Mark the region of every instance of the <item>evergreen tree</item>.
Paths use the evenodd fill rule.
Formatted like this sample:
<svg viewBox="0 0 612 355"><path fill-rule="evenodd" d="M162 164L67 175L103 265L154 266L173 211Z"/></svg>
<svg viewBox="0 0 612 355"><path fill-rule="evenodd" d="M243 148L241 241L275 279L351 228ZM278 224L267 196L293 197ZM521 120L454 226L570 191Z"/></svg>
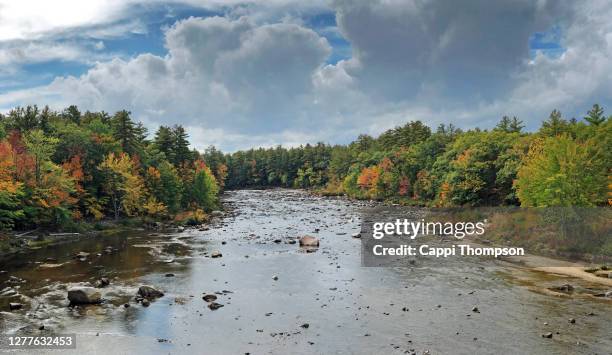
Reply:
<svg viewBox="0 0 612 355"><path fill-rule="evenodd" d="M513 117L509 125L509 133L520 133L525 126L523 125L523 121L518 119L516 116L513 116Z"/></svg>
<svg viewBox="0 0 612 355"><path fill-rule="evenodd" d="M185 130L181 125L175 125L172 130L173 139L172 154L173 161L175 166L180 166L186 162L190 162L193 160L193 156L192 152L189 147L188 135Z"/></svg>
<svg viewBox="0 0 612 355"><path fill-rule="evenodd" d="M546 136L554 137L567 132L568 128L568 122L562 118L561 112L557 110L553 110L550 115L548 119L542 123L542 127L540 129L540 133Z"/></svg>
<svg viewBox="0 0 612 355"><path fill-rule="evenodd" d="M584 118L589 124L597 126L604 122L605 122L606 118L604 114L604 109L597 104L594 104L591 110L588 111L586 116Z"/></svg>
<svg viewBox="0 0 612 355"><path fill-rule="evenodd" d="M162 153L164 153L167 160L173 162L174 162L174 157L173 153L174 141L172 130L166 126L160 126L155 134L153 142L154 146Z"/></svg>
<svg viewBox="0 0 612 355"><path fill-rule="evenodd" d="M138 151L140 138L138 130L130 116L131 112L123 110L116 113L112 118L111 123L113 131L113 135L119 142L123 151L131 155Z"/></svg>
<svg viewBox="0 0 612 355"><path fill-rule="evenodd" d="M63 118L64 118L78 125L79 124L81 123L81 113L78 109L76 105L71 105L65 109L62 114Z"/></svg>

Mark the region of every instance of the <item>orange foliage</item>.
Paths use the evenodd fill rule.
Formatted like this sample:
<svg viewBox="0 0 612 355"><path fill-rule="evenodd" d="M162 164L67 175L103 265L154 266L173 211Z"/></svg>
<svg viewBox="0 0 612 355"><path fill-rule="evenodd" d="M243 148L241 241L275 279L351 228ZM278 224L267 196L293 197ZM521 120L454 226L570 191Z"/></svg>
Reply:
<svg viewBox="0 0 612 355"><path fill-rule="evenodd" d="M0 191L5 191L12 194L16 193L22 184L15 179L15 153L13 150L11 145L6 141L2 141L0 144Z"/></svg>
<svg viewBox="0 0 612 355"><path fill-rule="evenodd" d="M155 180L159 180L161 177L160 173L158 169L152 166L149 166L147 170L147 173L148 177Z"/></svg>
<svg viewBox="0 0 612 355"><path fill-rule="evenodd" d="M375 189L379 180L381 172L380 168L377 165L372 167L367 167L363 169L357 179L357 183L361 188L366 189Z"/></svg>
<svg viewBox="0 0 612 355"><path fill-rule="evenodd" d="M448 182L444 182L441 186L439 196L439 203L438 203L440 207L447 206L450 204L449 196L450 194L451 188L449 183Z"/></svg>

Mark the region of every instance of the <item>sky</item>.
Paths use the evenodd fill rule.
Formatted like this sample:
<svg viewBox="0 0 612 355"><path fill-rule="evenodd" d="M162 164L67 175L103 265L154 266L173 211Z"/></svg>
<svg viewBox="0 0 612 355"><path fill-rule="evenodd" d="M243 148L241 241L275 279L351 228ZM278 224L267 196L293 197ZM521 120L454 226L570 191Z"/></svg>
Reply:
<svg viewBox="0 0 612 355"><path fill-rule="evenodd" d="M444 122L463 128L492 128L503 115L520 117L529 130L535 130L554 108L562 111L564 117L581 119L595 102L612 111L612 8L610 1L530 0L495 1L477 0L452 1L434 0L311 0L90 0L20 1L0 0L0 113L15 107L34 104L60 110L74 103L83 110L114 112L124 108L153 131L160 125L182 124L189 132L194 149L203 149L212 144L227 152L261 146L293 146L308 143L346 144L362 133L374 135L412 120L420 120L434 128Z"/></svg>

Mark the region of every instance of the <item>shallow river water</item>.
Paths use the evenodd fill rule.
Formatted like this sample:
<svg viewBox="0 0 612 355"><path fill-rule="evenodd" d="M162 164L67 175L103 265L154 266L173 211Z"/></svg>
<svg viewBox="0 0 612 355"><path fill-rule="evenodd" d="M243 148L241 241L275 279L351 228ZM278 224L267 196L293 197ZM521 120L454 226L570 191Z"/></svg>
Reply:
<svg viewBox="0 0 612 355"><path fill-rule="evenodd" d="M205 354L300 354L304 353L371 354L381 353L482 354L612 354L612 302L581 297L558 297L536 292L528 285L577 283L581 281L530 272L502 262L457 258L443 267L378 268L361 266L360 241L350 236L360 230L360 204L346 200L315 197L295 190L246 191L226 192L225 202L231 212L206 230L188 229L181 233L135 233L79 238L77 242L44 249L0 264L0 307L0 333L24 334L77 333L77 353L100 354L188 353ZM105 300L104 304L70 308L66 296L67 288L92 282L101 277L108 277L112 284L100 290ZM166 294L145 307L133 301L138 287L144 283L162 289ZM316 236L322 241L319 249L309 253L289 242L305 234ZM210 310L201 295L216 292L222 308ZM24 302L23 310L8 312L8 302ZM86 261L75 260L73 255L80 251L91 253ZM222 258L210 258L212 251L221 251ZM551 340L541 336L548 332L554 333Z"/></svg>

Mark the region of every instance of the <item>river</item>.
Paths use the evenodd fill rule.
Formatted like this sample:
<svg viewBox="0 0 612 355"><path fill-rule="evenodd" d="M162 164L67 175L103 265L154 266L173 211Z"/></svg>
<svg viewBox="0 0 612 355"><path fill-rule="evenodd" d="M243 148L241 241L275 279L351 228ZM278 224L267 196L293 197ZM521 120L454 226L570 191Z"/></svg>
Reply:
<svg viewBox="0 0 612 355"><path fill-rule="evenodd" d="M581 283L577 280L535 273L504 262L458 258L443 267L378 268L361 266L360 241L350 236L360 230L360 203L341 199L316 197L300 191L279 189L263 191L244 190L225 193L224 202L230 212L205 230L188 229L183 232L159 233L135 232L95 237L80 237L73 243L41 249L26 257L15 258L1 265L0 284L0 333L23 334L77 333L77 353L263 354L337 353L342 354L406 353L457 354L612 354L612 302L581 297L559 297L533 291L533 284ZM100 289L106 301L100 305L68 307L66 288L92 282L101 277L108 277L112 284ZM162 289L166 294L145 307L133 301L138 287L144 283ZM307 253L290 241L306 233L320 238L320 249ZM216 293L222 308L210 310L201 296ZM24 302L23 310L8 312L8 302ZM85 261L74 260L73 254L83 251L90 254ZM212 251L221 251L222 257L210 258ZM541 336L548 332L554 333L550 340Z"/></svg>

